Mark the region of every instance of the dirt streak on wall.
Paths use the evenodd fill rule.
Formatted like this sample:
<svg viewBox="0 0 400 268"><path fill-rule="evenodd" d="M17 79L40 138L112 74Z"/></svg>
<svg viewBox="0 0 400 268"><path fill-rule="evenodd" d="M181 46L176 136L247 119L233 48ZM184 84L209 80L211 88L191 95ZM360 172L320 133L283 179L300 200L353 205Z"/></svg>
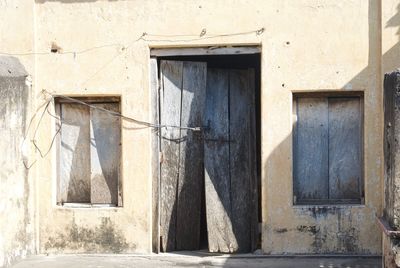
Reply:
<svg viewBox="0 0 400 268"><path fill-rule="evenodd" d="M16 58L8 57L0 57L0 118L0 145L1 151L0 164L1 168L0 173L0 195L1 199L0 206L0 267L7 266L19 259L34 252L34 237L32 217L31 194L30 184L28 180L28 171L24 166L22 161L26 160L26 156L22 153L21 147L26 127L26 122L28 102L30 87L27 83L27 73L25 69Z"/></svg>

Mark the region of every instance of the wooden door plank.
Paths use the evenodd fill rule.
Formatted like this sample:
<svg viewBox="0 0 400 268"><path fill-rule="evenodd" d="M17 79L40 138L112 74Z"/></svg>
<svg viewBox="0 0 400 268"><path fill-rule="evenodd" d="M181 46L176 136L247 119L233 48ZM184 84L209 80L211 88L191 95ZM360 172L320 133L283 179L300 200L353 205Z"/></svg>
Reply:
<svg viewBox="0 0 400 268"><path fill-rule="evenodd" d="M251 214L251 250L252 252L256 250L258 245L259 224L258 215L259 208L258 207L258 187L259 183L257 173L257 152L256 115L256 110L255 95L256 91L255 84L255 69L248 69L248 85L249 111L250 115L249 116L250 126L248 130L249 134L250 152L249 150L250 172L250 192L251 200L250 204Z"/></svg>
<svg viewBox="0 0 400 268"><path fill-rule="evenodd" d="M61 105L60 110L62 120L60 154L60 178L59 182L60 194L60 202L63 203L67 202L84 203L90 203L90 152L89 139L90 135L89 118L89 108L80 104L70 104L66 103Z"/></svg>
<svg viewBox="0 0 400 268"><path fill-rule="evenodd" d="M331 199L360 199L361 163L361 123L360 100L358 97L346 98L329 98L329 188L330 192L329 194Z"/></svg>
<svg viewBox="0 0 400 268"><path fill-rule="evenodd" d="M160 133L160 129L154 128L152 131L152 195L152 248L153 252L158 253L160 252L160 241L159 239L160 235L159 228L160 224L159 205L160 197L159 193L160 166L159 155L160 147L159 141ZM151 102L151 116L152 120L155 124L159 124L159 94L158 73L157 58L150 58L150 74Z"/></svg>
<svg viewBox="0 0 400 268"><path fill-rule="evenodd" d="M251 189L252 183L252 161L254 157L251 156L253 149L250 138L251 122L252 104L250 96L251 96L250 90L248 82L249 78L247 70L230 70L229 105L230 109L229 113L230 135L230 149L229 153L231 181L232 222L233 230L238 246L237 252L249 252L251 248L251 243L252 209L252 193Z"/></svg>
<svg viewBox="0 0 400 268"><path fill-rule="evenodd" d="M161 165L160 190L161 197L160 200L160 230L162 251L171 251L176 249L176 220L177 206L176 202L177 196L177 188L179 172L179 159L180 129L171 127L161 129L161 149L163 153L163 161ZM161 103L161 124L165 125L180 126L181 97L183 63L176 61L161 61L162 96Z"/></svg>
<svg viewBox="0 0 400 268"><path fill-rule="evenodd" d="M229 70L215 69L209 68L207 74L206 109L205 111L204 124L210 128L205 132L204 157L206 205L207 225L209 249L210 252L234 252L238 248L235 236L233 232L232 224L229 165L229 122L228 111L229 97L228 93L229 87Z"/></svg>
<svg viewBox="0 0 400 268"><path fill-rule="evenodd" d="M294 191L297 201L317 199L328 199L329 190L328 175L328 102L326 98L311 98L297 98L297 120L294 139L295 146L294 151Z"/></svg>
<svg viewBox="0 0 400 268"><path fill-rule="evenodd" d="M195 250L199 249L200 241L200 229L201 195L204 180L203 163L202 161L204 157L203 150L204 150L202 132L181 129L180 138L180 156L177 205L177 217L176 250ZM206 80L207 64L198 62L183 62L183 69L182 100L180 125L184 127L197 127L202 126L204 110L206 90Z"/></svg>
<svg viewBox="0 0 400 268"><path fill-rule="evenodd" d="M91 170L91 204L113 204L118 205L118 187L120 175L121 127L120 117L114 116L108 113L98 109L90 108L90 148ZM119 103L95 103L94 106L119 113Z"/></svg>

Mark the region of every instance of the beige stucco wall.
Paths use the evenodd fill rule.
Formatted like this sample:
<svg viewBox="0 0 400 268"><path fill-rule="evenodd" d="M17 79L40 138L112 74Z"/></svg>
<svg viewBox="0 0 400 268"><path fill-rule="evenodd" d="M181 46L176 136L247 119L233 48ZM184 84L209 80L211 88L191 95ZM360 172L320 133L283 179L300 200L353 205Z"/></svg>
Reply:
<svg viewBox="0 0 400 268"><path fill-rule="evenodd" d="M146 121L150 120L149 47L224 45L254 44L262 46L262 218L262 248L265 253L318 253L347 252L378 254L381 250L381 235L375 223L375 215L381 215L382 143L381 28L380 4L378 0L363 1L355 0L338 1L334 0L202 1L173 0L169 1L150 1L36 0L34 25L36 53L35 102L38 107L44 100L40 90L45 89L54 93L72 95L122 95L122 111L125 115ZM292 207L292 91L359 90L364 91L364 140L365 206L313 207ZM64 208L56 206L56 165L55 150L47 157L38 161L36 165L37 192L38 240L41 252L130 252L145 253L151 251L151 130L130 130L123 128L122 135L123 208ZM56 130L54 121L46 115L39 130L38 145L47 149ZM93 234L101 242L105 233L112 233L112 243L92 243ZM250 32L265 27L264 33L260 35L253 33L215 37L210 36ZM64 53L50 53L51 43L56 43ZM396 45L394 38L382 45L385 51ZM5 50L12 51L16 48L6 40ZM208 31L204 38L197 37L204 28ZM83 235L81 240L74 239L73 232ZM29 51L31 47L19 47L24 51ZM140 39L144 31L149 34ZM355 243L348 243L350 236ZM2 31L11 32L3 26ZM133 126L125 122L124 127ZM86 239L84 233L91 233ZM22 40L14 43L27 43ZM177 35L194 35L189 37Z"/></svg>
<svg viewBox="0 0 400 268"><path fill-rule="evenodd" d="M29 53L34 51L34 29L33 25L34 17L34 5L33 1L17 0L12 1L6 0L0 0L0 104L1 117L0 124L0 147L2 152L0 156L1 169L0 174L0 267L6 267L26 256L35 253L35 219L34 215L35 209L34 196L35 188L34 173L25 169L22 160L29 161L30 145L22 146L23 136L27 126L27 119L30 115L30 98L34 68L34 58L33 54L19 55L8 55L3 53L17 54L22 53Z"/></svg>
<svg viewBox="0 0 400 268"><path fill-rule="evenodd" d="M0 173L0 195L2 199L0 206L0 267L7 266L25 256L34 252L34 223L33 218L34 208L32 200L34 190L33 185L29 179L28 172L23 165L23 161L28 161L20 147L23 142L24 132L26 129L27 110L25 108L28 103L30 87L26 85L26 72L23 66L14 58L0 56L0 104L1 108L0 135L1 136L0 145L3 153L0 161L2 169Z"/></svg>

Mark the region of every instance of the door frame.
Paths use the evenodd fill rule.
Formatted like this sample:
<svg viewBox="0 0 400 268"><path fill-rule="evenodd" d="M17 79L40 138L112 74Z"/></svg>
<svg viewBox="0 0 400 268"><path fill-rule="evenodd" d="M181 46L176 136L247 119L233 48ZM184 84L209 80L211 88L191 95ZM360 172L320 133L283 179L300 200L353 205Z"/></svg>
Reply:
<svg viewBox="0 0 400 268"><path fill-rule="evenodd" d="M160 93L159 73L158 58L161 57L184 56L196 56L219 55L228 55L261 54L261 45L242 45L240 46L211 46L203 47L157 48L150 48L150 64L149 68L150 94L151 99L150 104L151 122L158 125L160 122L160 108L159 101ZM158 129L152 129L151 140L151 155L152 203L152 215L151 219L152 229L152 240L151 244L153 253L160 253L160 181L161 173L160 164L162 160L162 155L160 149L160 135L158 135Z"/></svg>

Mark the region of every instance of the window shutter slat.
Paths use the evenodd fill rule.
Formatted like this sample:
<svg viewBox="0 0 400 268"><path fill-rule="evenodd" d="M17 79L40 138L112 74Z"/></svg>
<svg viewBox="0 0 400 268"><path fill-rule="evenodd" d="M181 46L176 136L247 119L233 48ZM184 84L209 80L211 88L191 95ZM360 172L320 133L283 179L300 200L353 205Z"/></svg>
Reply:
<svg viewBox="0 0 400 268"><path fill-rule="evenodd" d="M298 98L297 103L297 124L295 136L294 159L294 191L298 201L299 200L328 199L328 135L328 102L326 98Z"/></svg>
<svg viewBox="0 0 400 268"><path fill-rule="evenodd" d="M59 161L59 201L62 203L69 202L82 203L86 203L90 202L90 149L88 141L90 136L89 132L89 109L85 105L65 103L60 105L60 112L62 123L60 140L61 142L59 152L60 156Z"/></svg>
<svg viewBox="0 0 400 268"><path fill-rule="evenodd" d="M91 181L91 204L118 204L118 183L120 175L120 142L121 138L120 129L120 117L114 116L101 110L90 108L90 147L91 169L91 173L90 177ZM112 111L119 112L119 103L97 103L93 105Z"/></svg>
<svg viewBox="0 0 400 268"><path fill-rule="evenodd" d="M330 194L330 198L339 199L359 199L360 195L361 165L361 125L360 102L359 98L329 98L329 172Z"/></svg>

